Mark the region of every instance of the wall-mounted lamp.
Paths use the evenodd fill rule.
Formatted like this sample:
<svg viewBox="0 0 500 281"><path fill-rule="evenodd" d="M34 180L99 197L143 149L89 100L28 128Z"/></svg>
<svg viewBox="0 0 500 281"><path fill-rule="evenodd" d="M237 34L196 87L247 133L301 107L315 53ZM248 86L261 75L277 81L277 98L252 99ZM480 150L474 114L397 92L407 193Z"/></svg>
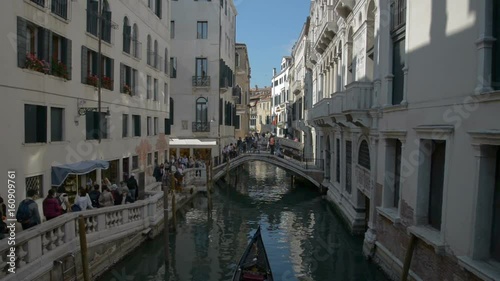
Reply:
<svg viewBox="0 0 500 281"><path fill-rule="evenodd" d="M83 116L86 115L87 112L97 112L98 110L98 108L90 107L80 107L79 106L78 111L79 116ZM109 107L103 107L100 109L105 110L106 110L104 113L106 118L110 117L110 112Z"/></svg>

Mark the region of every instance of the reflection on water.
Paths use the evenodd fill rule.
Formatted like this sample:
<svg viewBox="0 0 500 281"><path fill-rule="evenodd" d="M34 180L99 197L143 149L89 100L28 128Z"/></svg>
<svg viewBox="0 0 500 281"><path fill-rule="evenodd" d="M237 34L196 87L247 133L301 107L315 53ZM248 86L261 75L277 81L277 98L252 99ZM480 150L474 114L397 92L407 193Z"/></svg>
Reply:
<svg viewBox="0 0 500 281"><path fill-rule="evenodd" d="M197 197L186 211L179 213L177 233L170 233L171 251L171 263L169 269L165 272L162 235L146 243L101 278L101 280L191 280L196 281L219 280L231 280L236 264L245 248L249 239L260 223L262 230L262 234L273 272L276 281L298 280L299 276L309 276L312 280L325 281L357 281L388 280L374 265L367 262L362 255L362 239L350 236L345 227L327 202L319 196L315 189L301 186L291 187L290 178L285 171L268 164L256 162L247 164L234 173L238 175L238 184L234 186L219 186L213 196L213 211L208 215L207 208L207 199L202 196Z"/></svg>

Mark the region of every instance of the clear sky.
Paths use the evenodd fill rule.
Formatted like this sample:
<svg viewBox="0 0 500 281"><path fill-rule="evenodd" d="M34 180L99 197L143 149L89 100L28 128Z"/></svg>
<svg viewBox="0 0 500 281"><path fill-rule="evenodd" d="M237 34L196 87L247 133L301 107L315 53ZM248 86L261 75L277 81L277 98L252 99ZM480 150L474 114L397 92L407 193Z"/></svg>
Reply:
<svg viewBox="0 0 500 281"><path fill-rule="evenodd" d="M254 88L256 84L260 87L271 85L272 71L274 67L279 70L282 56L291 55L291 49L298 37L309 13L310 4L311 0L234 0L235 5L238 12L237 19L237 29L236 31L237 43L245 43L248 49L251 71L251 88Z"/></svg>

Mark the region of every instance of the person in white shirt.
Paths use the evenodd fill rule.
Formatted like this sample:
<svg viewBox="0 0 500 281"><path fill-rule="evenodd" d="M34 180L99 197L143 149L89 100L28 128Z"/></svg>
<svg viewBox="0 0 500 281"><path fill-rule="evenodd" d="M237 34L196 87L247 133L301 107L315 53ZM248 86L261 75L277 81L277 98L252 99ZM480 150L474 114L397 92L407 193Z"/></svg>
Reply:
<svg viewBox="0 0 500 281"><path fill-rule="evenodd" d="M92 203L90 198L85 189L81 187L80 190L80 194L76 196L75 201L75 205L78 205L82 211L86 210L87 209L93 209Z"/></svg>

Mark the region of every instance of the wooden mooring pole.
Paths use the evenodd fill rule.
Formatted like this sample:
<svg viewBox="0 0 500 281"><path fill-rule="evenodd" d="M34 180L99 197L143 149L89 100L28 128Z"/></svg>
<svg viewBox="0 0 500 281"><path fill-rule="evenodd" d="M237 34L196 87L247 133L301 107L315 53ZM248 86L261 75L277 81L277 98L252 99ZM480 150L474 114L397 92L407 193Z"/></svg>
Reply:
<svg viewBox="0 0 500 281"><path fill-rule="evenodd" d="M83 271L83 275L84 281L90 281L89 265L88 256L88 252L86 235L86 231L85 220L83 216L84 215L79 215L78 223L79 227L80 250L81 254L82 263Z"/></svg>
<svg viewBox="0 0 500 281"><path fill-rule="evenodd" d="M211 163L209 162L206 167L206 186L207 190L208 208L208 212L210 212L212 208L211 203L212 205L211 192L212 187L211 176Z"/></svg>
<svg viewBox="0 0 500 281"><path fill-rule="evenodd" d="M169 265L170 250L169 249L169 232L168 205L168 190L169 192L168 184L175 184L175 179L174 181L173 173L170 177L170 183L165 183L163 187L164 195L163 199L164 205L164 235L165 243L164 250L165 260L166 272L168 271Z"/></svg>
<svg viewBox="0 0 500 281"><path fill-rule="evenodd" d="M174 188L172 190L172 226L174 233L176 230L176 203L175 192L176 194L175 187L175 182L174 184Z"/></svg>
<svg viewBox="0 0 500 281"><path fill-rule="evenodd" d="M412 258L417 242L417 238L415 235L411 234L411 236L409 246L406 253L403 269L401 280L402 281L407 281L408 279L409 272Z"/></svg>

